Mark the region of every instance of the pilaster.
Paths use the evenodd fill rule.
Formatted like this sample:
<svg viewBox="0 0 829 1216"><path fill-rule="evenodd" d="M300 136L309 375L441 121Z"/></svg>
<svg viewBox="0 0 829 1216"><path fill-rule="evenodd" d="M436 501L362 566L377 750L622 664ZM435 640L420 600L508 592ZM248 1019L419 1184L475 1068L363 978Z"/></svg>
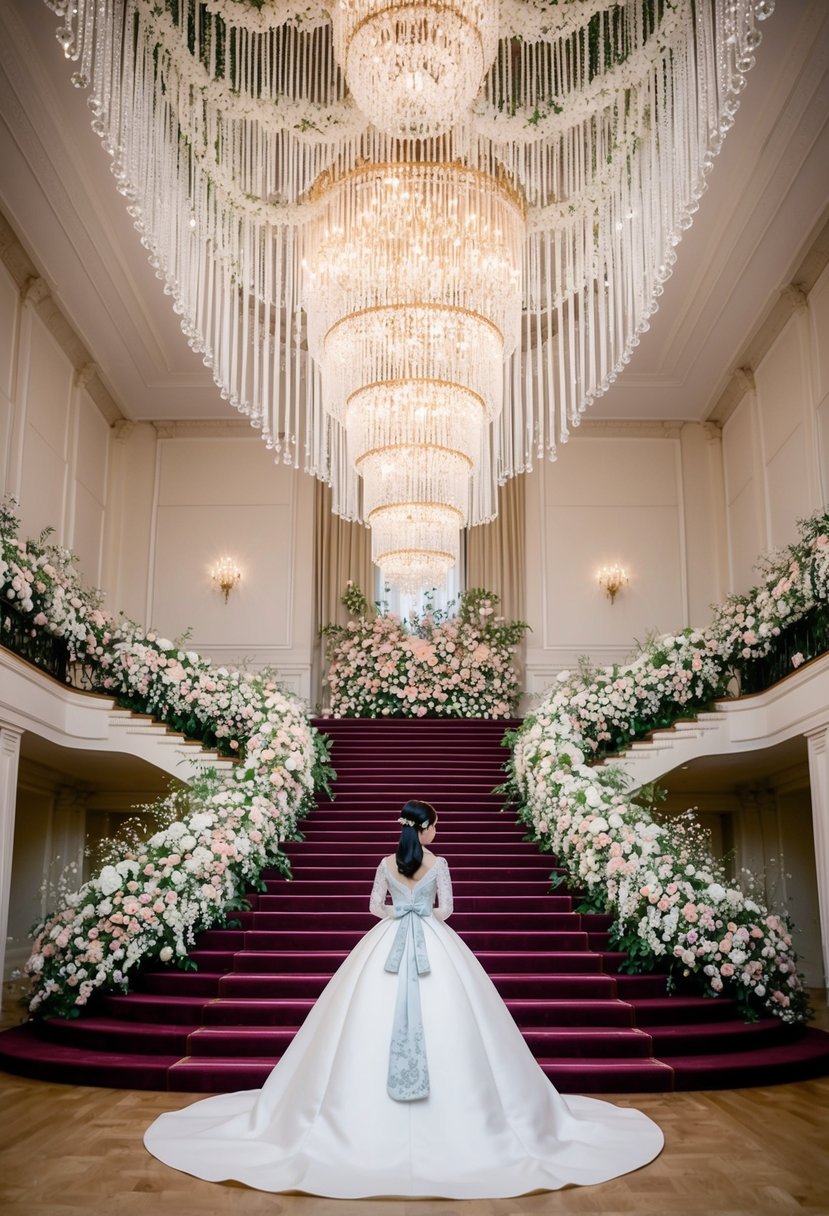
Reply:
<svg viewBox="0 0 829 1216"><path fill-rule="evenodd" d="M20 729L0 722L0 982L5 975L5 955L9 921L9 908L13 852L15 815L21 738L23 733ZM2 983L0 983L0 1006L2 1003Z"/></svg>
<svg viewBox="0 0 829 1216"><path fill-rule="evenodd" d="M824 978L824 983L829 990L829 726L825 725L807 734L815 855Z"/></svg>

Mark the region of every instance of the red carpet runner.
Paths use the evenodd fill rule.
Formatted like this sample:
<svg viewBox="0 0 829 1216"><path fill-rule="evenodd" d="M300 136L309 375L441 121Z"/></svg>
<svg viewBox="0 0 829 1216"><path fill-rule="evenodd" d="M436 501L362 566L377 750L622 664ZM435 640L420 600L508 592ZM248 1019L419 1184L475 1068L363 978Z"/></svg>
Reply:
<svg viewBox="0 0 829 1216"><path fill-rule="evenodd" d="M666 994L664 977L630 977L616 973L621 956L607 949L608 917L574 913L571 895L548 892L553 859L539 854L490 791L502 778L504 724L490 721L319 721L334 738L333 762L338 774L335 803L324 801L305 823L306 841L289 847L295 881L268 875L267 894L254 896L240 928L202 933L193 956L199 971L153 970L142 975L133 994L103 998L89 1016L14 1029L0 1036L0 1066L28 1075L83 1084L211 1092L260 1086L347 951L374 922L366 908L378 859L395 848L399 807L410 796L434 801L441 816L435 850L446 856L452 872L456 910L451 922L484 964L545 1072L562 1092L612 1093L741 1086L797 1080L829 1071L829 1034L789 1029L773 1016L743 1024L731 1000Z"/></svg>

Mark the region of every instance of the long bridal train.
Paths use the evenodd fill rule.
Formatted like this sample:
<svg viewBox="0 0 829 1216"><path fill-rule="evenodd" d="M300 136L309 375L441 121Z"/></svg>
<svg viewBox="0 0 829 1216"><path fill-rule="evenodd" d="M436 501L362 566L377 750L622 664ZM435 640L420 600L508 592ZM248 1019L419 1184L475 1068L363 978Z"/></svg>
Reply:
<svg viewBox="0 0 829 1216"><path fill-rule="evenodd" d="M602 1182L645 1165L660 1152L664 1140L660 1129L642 1113L587 1097L561 1096L542 1073L487 974L459 937L442 919L452 910L447 862L440 858L415 886L404 885L381 863L372 897L372 911L384 918L364 936L333 977L262 1089L215 1096L157 1118L144 1137L149 1152L170 1166L210 1181L234 1179L266 1191L301 1191L329 1197L412 1196L459 1198L509 1197L533 1191ZM406 1102L389 1098L390 1042L407 1018L411 1037L422 1027L428 1065L428 1096ZM440 904L430 916L436 893Z"/></svg>

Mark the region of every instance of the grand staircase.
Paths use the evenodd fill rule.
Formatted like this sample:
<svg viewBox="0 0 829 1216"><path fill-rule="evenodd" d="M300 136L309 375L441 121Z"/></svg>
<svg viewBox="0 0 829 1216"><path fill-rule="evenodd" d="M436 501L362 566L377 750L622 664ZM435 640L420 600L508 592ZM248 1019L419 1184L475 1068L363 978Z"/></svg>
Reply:
<svg viewBox="0 0 829 1216"><path fill-rule="evenodd" d="M204 1092L228 1091L261 1085L337 966L374 921L366 907L378 859L395 848L399 808L411 796L435 802L441 818L435 847L451 864L456 910L451 922L486 968L546 1074L562 1092L615 1093L740 1086L792 1081L829 1071L829 1034L787 1027L771 1016L746 1025L730 999L667 994L665 976L625 976L618 969L623 957L608 948L609 917L575 913L573 894L561 888L551 895L549 878L556 860L538 853L490 790L501 780L503 721L322 720L316 724L334 738L335 802L323 801L302 826L307 839L289 848L294 874L293 882L269 873L266 893L251 896L252 909L240 915L241 927L202 933L192 957L199 970L150 969L139 977L134 993L102 997L88 1015L69 1021L55 1019L14 1029L0 1036L0 1065L17 1073L73 1083Z"/></svg>

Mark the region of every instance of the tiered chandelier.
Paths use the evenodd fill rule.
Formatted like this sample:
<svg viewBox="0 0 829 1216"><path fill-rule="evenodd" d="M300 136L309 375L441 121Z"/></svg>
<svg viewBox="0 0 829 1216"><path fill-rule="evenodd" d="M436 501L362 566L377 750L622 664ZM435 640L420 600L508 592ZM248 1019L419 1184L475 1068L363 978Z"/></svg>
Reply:
<svg viewBox="0 0 829 1216"><path fill-rule="evenodd" d="M605 392L628 361L648 324L738 104L771 0L333 0L45 0L63 21L57 37L76 66L73 83L89 87L94 126L113 159L115 179L190 342L211 368L222 395L250 418L276 456L331 483L334 511L371 526L373 556L387 581L406 588L438 585L458 557L460 528L495 517L497 485L555 453L597 395Z"/></svg>
<svg viewBox="0 0 829 1216"><path fill-rule="evenodd" d="M456 163L402 160L388 165L364 164L343 177L327 174L314 187L321 204L308 235L305 287L309 348L321 370L325 407L344 428L349 457L363 482L363 516L372 529L372 556L389 581L405 588L440 585L457 558L460 528L491 513L488 426L502 412L504 360L516 348L520 319L524 205L506 181Z"/></svg>

